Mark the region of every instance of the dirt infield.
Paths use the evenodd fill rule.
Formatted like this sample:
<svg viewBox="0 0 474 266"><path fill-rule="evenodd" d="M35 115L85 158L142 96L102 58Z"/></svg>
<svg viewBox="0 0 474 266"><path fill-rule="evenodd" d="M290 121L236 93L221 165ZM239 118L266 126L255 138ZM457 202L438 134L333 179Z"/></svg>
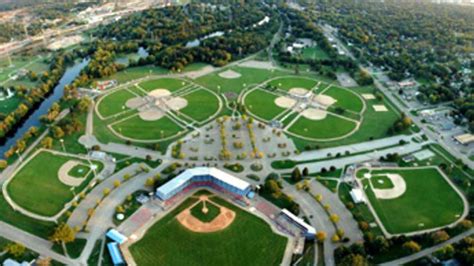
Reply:
<svg viewBox="0 0 474 266"><path fill-rule="evenodd" d="M381 105L373 105L373 109L377 112L386 112L389 110L385 107L387 106Z"/></svg>
<svg viewBox="0 0 474 266"><path fill-rule="evenodd" d="M371 100L375 99L375 96L374 95L370 93L368 93L360 95L366 100Z"/></svg>
<svg viewBox="0 0 474 266"><path fill-rule="evenodd" d="M301 112L301 115L311 120L321 120L327 117L327 112L323 110L312 108L308 108Z"/></svg>
<svg viewBox="0 0 474 266"><path fill-rule="evenodd" d="M141 111L140 113L139 111L139 116L142 120L149 121L154 121L158 120L164 116L165 114L160 110L156 108L152 108L150 109Z"/></svg>
<svg viewBox="0 0 474 266"><path fill-rule="evenodd" d="M156 98L166 97L171 95L171 93L170 91L166 89L163 89L159 88L161 89L156 89L148 93L149 96Z"/></svg>
<svg viewBox="0 0 474 266"><path fill-rule="evenodd" d="M218 75L219 77L227 79L233 79L240 78L241 76L241 74L235 71L231 70L225 70L227 71L220 72Z"/></svg>
<svg viewBox="0 0 474 266"><path fill-rule="evenodd" d="M228 227L234 220L236 215L235 212L214 202L209 200L206 196L201 196L199 201L198 201L191 206L184 210L175 217L179 222L182 225L189 230L194 232L203 233L208 233L220 231ZM211 221L207 223L201 221L195 217L191 213L191 209L201 202L206 202L211 202L211 203L219 207L220 211L219 215ZM205 209L202 210L206 213L208 211Z"/></svg>
<svg viewBox="0 0 474 266"><path fill-rule="evenodd" d="M291 98L285 96L281 96L277 98L276 98L274 102L275 102L275 106L276 105L279 107L285 108L289 108L293 107L296 103L297 101Z"/></svg>
<svg viewBox="0 0 474 266"><path fill-rule="evenodd" d="M175 97L165 100L165 103L168 108L172 110L177 111L182 109L186 107L188 104L187 100L181 97ZM158 106L162 103L159 101L155 102L156 105Z"/></svg>
<svg viewBox="0 0 474 266"><path fill-rule="evenodd" d="M405 193L406 189L406 184L404 178L397 174L386 174L383 176L385 176L390 179L391 182L393 183L394 187L389 189L376 189L372 187L372 189L375 195L378 199L393 199L397 198L401 196Z"/></svg>
<svg viewBox="0 0 474 266"><path fill-rule="evenodd" d="M305 96L307 95L308 91L307 89L301 88L292 88L289 90L289 94L300 97Z"/></svg>
<svg viewBox="0 0 474 266"><path fill-rule="evenodd" d="M321 94L317 95L313 98L313 101L319 104L327 107L328 106L332 105L337 102L337 100L329 96Z"/></svg>
<svg viewBox="0 0 474 266"><path fill-rule="evenodd" d="M129 108L132 109L136 109L145 104L146 104L146 102L143 97L135 97L128 100L127 101L125 105Z"/></svg>
<svg viewBox="0 0 474 266"><path fill-rule="evenodd" d="M61 167L58 171L58 177L61 182L66 185L72 187L76 187L81 185L86 178L87 177L81 178L73 177L68 174L70 170L74 168L75 166L83 164L81 162L74 160L70 160L63 164ZM84 175L87 176L88 174Z"/></svg>

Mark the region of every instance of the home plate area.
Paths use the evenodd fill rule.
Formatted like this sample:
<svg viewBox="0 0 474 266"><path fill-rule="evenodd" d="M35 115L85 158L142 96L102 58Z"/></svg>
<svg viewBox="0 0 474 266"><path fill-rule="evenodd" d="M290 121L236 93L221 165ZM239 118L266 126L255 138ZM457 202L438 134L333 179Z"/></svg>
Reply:
<svg viewBox="0 0 474 266"><path fill-rule="evenodd" d="M222 230L228 227L234 220L236 215L235 212L214 202L210 198L213 196L201 195L198 201L177 215L177 219L181 225L191 231L201 233L208 233Z"/></svg>

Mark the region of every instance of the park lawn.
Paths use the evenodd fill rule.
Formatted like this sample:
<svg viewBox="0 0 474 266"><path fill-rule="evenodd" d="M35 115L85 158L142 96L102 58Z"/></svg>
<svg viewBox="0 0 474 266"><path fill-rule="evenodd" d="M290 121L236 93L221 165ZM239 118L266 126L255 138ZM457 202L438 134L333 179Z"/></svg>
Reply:
<svg viewBox="0 0 474 266"><path fill-rule="evenodd" d="M84 178L88 173L91 169L89 166L80 164L73 167L67 174L73 177L80 178Z"/></svg>
<svg viewBox="0 0 474 266"><path fill-rule="evenodd" d="M326 118L322 120L311 120L301 116L290 127L288 131L303 137L317 139L327 139L339 137L343 136L351 132L356 126L355 122L340 118L329 113Z"/></svg>
<svg viewBox="0 0 474 266"><path fill-rule="evenodd" d="M121 122L114 124L112 127L114 130L123 136L131 139L140 140L159 140L165 138L170 137L179 133L183 128L177 124L172 120L166 116L163 117L155 121L148 121L142 120L137 114Z"/></svg>
<svg viewBox="0 0 474 266"><path fill-rule="evenodd" d="M372 205L381 221L388 232L394 234L400 234L446 226L455 221L462 215L464 207L462 199L453 188L443 177L436 168L421 168L417 169L391 169L375 170L371 171L372 175L388 173L399 174L404 178L407 188L406 192L398 198L387 200L380 200L376 198L370 186L366 186L369 181L363 180L366 193ZM419 225L424 223L424 227Z"/></svg>
<svg viewBox="0 0 474 266"><path fill-rule="evenodd" d="M138 265L154 265L158 262L162 265L237 265L280 265L283 257L287 241L285 237L274 234L270 226L263 220L217 197L213 197L212 200L236 212L236 217L232 224L224 230L212 233L195 233L186 229L176 220L175 216L198 199L190 198L151 227L142 239L132 245L129 250Z"/></svg>
<svg viewBox="0 0 474 266"><path fill-rule="evenodd" d="M302 49L302 53L301 54L304 59L321 59L321 60L325 59L329 59L329 57L327 53L322 49L318 46L315 46L311 47L307 47Z"/></svg>
<svg viewBox="0 0 474 266"><path fill-rule="evenodd" d="M283 90L287 91L293 88L303 88L309 90L316 86L318 82L316 80L299 76L293 76L289 77L284 77L275 79L269 82L269 84Z"/></svg>
<svg viewBox="0 0 474 266"><path fill-rule="evenodd" d="M56 225L54 222L48 222L36 220L24 215L19 212L14 210L8 203L0 192L0 221L2 221L41 238L46 239L52 234Z"/></svg>
<svg viewBox="0 0 474 266"><path fill-rule="evenodd" d="M383 175L374 175L376 176L372 176L370 179L372 186L376 189L390 189L394 187L394 185L390 179L387 176Z"/></svg>
<svg viewBox="0 0 474 266"><path fill-rule="evenodd" d="M129 109L125 105L128 100L136 97L137 96L125 89L121 89L106 95L101 101L98 106L98 110L101 116L105 118L119 113Z"/></svg>
<svg viewBox="0 0 474 266"><path fill-rule="evenodd" d="M344 108L346 110L352 111L358 113L362 111L363 107L363 101L358 94L347 89L340 88L338 87L332 87L328 89L322 94L332 97L338 101L332 106Z"/></svg>
<svg viewBox="0 0 474 266"><path fill-rule="evenodd" d="M208 210L207 214L202 211L204 204L202 201L195 206L190 210L191 214L196 218L201 221L205 223L208 223L215 219L220 213L220 208L212 203L208 201L206 203L206 207Z"/></svg>
<svg viewBox="0 0 474 266"><path fill-rule="evenodd" d="M156 89L166 89L170 91L171 92L175 91L187 85L188 83L189 82L180 79L168 78L160 78L158 79L150 80L139 83L139 86L144 90L148 92L150 92Z"/></svg>
<svg viewBox="0 0 474 266"><path fill-rule="evenodd" d="M190 117L199 122L203 122L212 116L217 112L219 108L219 104L218 100L214 94L204 89L199 89L183 96L188 102L187 106L178 112L185 114Z"/></svg>
<svg viewBox="0 0 474 266"><path fill-rule="evenodd" d="M260 89L256 89L251 92L245 97L244 101L245 105L251 113L262 119L269 121L284 111L286 110L280 107L275 104L275 100L278 96Z"/></svg>
<svg viewBox="0 0 474 266"><path fill-rule="evenodd" d="M62 183L58 177L58 171L63 164L70 160L77 160L79 159L59 155L55 155L46 151L41 151L17 172L10 182L7 187L8 194L14 202L23 208L34 213L45 216L53 216L62 210L65 204L72 200L74 196L70 187ZM79 187L75 188L76 193L82 191L94 175L91 173L86 181ZM100 172L104 165L99 162L93 162L99 166L97 172Z"/></svg>
<svg viewBox="0 0 474 266"><path fill-rule="evenodd" d="M281 71L276 70L272 71L264 69L251 68L245 67L230 67L219 72L206 75L195 80L195 82L202 85L207 88L211 89L217 92L218 91L222 93L229 92L239 93L245 88L253 87L271 78L283 75L286 75L286 73ZM222 78L218 74L228 69L232 70L241 74L241 77L233 79Z"/></svg>
<svg viewBox="0 0 474 266"><path fill-rule="evenodd" d="M169 70L160 67L152 66L137 66L139 67L135 67L127 68L110 76L99 79L100 80L116 80L120 84L125 83L129 81L134 80L145 77L151 74L152 75L158 75L165 74L169 72Z"/></svg>
<svg viewBox="0 0 474 266"><path fill-rule="evenodd" d="M15 96L12 97L3 101L0 101L0 113L7 115L15 110L22 101L19 97Z"/></svg>

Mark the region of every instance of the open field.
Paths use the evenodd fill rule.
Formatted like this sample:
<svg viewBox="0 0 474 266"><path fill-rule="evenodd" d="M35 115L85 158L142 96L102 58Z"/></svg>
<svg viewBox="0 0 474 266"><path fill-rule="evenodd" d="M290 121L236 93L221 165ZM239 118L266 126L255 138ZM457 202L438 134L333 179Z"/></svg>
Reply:
<svg viewBox="0 0 474 266"><path fill-rule="evenodd" d="M170 91L171 92L175 91L189 84L188 82L183 80L171 78L158 78L160 79L155 79L142 82L138 84L142 89L148 92L150 92L156 89L166 89Z"/></svg>
<svg viewBox="0 0 474 266"><path fill-rule="evenodd" d="M388 232L394 234L401 234L440 227L448 225L459 219L463 213L464 207L462 199L454 189L443 177L440 173L437 168L432 167L428 168L423 168L403 169L403 168L370 170L371 175L397 174L401 176L406 184L406 191L399 197L392 199L378 199L373 190L369 185L369 181L366 177L362 180L366 193L377 215ZM391 189L387 187L382 189Z"/></svg>
<svg viewBox="0 0 474 266"><path fill-rule="evenodd" d="M131 246L130 250L135 260L138 265L156 265L157 260L164 265L280 265L287 242L284 237L274 234L268 224L259 218L221 199L213 197L213 201L236 212L236 217L232 224L224 230L212 233L195 233L184 228L174 217L198 199L190 198L152 226L141 240Z"/></svg>
<svg viewBox="0 0 474 266"><path fill-rule="evenodd" d="M318 46L314 46L312 47L307 47L302 49L302 53L301 54L304 59L318 59L322 60L325 59L329 59L329 57L325 51Z"/></svg>
<svg viewBox="0 0 474 266"><path fill-rule="evenodd" d="M138 115L135 115L121 122L112 125L112 128L119 134L127 138L138 140L157 140L169 137L177 134L184 129L169 118L165 116L155 121L146 121L141 119Z"/></svg>
<svg viewBox="0 0 474 266"><path fill-rule="evenodd" d="M140 66L136 67L128 68L122 71L116 73L108 77L106 77L99 80L116 80L119 84L128 82L129 81L145 77L149 75L156 75L165 74L169 72L167 69L162 68L154 66Z"/></svg>
<svg viewBox="0 0 474 266"><path fill-rule="evenodd" d="M288 91L289 90L293 88L303 88L309 90L316 86L318 82L316 80L302 77L298 76L292 76L290 77L283 77L272 80L268 83L269 85L274 86L280 89Z"/></svg>
<svg viewBox="0 0 474 266"><path fill-rule="evenodd" d="M331 97L337 100L337 101L334 105L334 107L338 107L343 108L346 110L352 111L358 113L362 111L364 105L363 100L358 97L358 94L351 92L350 90L337 87L332 87L326 90L325 90L323 94Z"/></svg>
<svg viewBox="0 0 474 266"><path fill-rule="evenodd" d="M77 160L79 159L60 155L56 155L46 151L41 151L21 168L14 176L8 184L7 189L8 194L15 203L27 210L40 215L49 216L53 216L62 210L65 204L73 199L74 195L70 187L61 182L58 177L58 172L62 165L71 160ZM75 189L76 193L80 192L91 180L95 175L91 172L84 183ZM103 167L102 163L98 162L93 163L98 166L97 172L100 172ZM86 166L89 162L83 161Z"/></svg>

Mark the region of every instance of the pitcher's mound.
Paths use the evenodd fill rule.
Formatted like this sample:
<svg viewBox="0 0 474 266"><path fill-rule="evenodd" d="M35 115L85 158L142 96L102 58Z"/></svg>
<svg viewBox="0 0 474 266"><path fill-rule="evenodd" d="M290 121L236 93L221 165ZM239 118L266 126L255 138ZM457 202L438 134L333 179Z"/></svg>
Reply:
<svg viewBox="0 0 474 266"><path fill-rule="evenodd" d="M224 71L218 74L219 76L220 77L228 79L233 79L240 78L241 76L241 74L235 71L231 70L228 70Z"/></svg>

